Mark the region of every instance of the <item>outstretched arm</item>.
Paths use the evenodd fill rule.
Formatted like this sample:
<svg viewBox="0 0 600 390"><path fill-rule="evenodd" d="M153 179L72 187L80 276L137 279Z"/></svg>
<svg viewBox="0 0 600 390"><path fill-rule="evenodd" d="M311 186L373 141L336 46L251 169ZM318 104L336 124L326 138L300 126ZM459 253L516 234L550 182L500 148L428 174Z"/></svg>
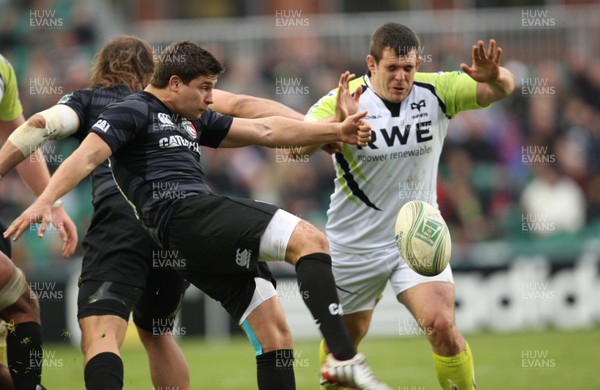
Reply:
<svg viewBox="0 0 600 390"><path fill-rule="evenodd" d="M90 133L76 150L62 163L53 176L44 190L34 203L19 216L8 228L4 234L5 238L15 234L13 241L16 241L31 224L38 223L42 223L37 236L42 237L47 229L48 224L52 222L51 205L59 198L71 190L84 178L89 174L112 154L110 147L96 134Z"/></svg>
<svg viewBox="0 0 600 390"><path fill-rule="evenodd" d="M235 117L252 119L255 118L262 118L272 116L280 116L298 120L302 120L305 116L284 105L273 100L255 97L247 95L230 93L222 90L214 89L213 92L214 103L211 105L211 109L222 114Z"/></svg>
<svg viewBox="0 0 600 390"><path fill-rule="evenodd" d="M483 41L480 40L472 49L472 65L461 64L462 71L467 74L474 80L478 82L477 89L477 103L481 106L486 106L507 96L512 93L515 88L515 79L513 74L505 68L499 65L502 52L501 47L496 47L496 43L494 39L490 39L487 51L485 50Z"/></svg>
<svg viewBox="0 0 600 390"><path fill-rule="evenodd" d="M28 126L22 115L12 121L6 122L0 122L0 136L5 142L0 151L0 178L8 173L12 168L16 167L17 171L22 179L37 197L40 195L50 180L50 174L43 155L34 144L29 147L22 145L21 149L27 152L25 154L15 146L11 140L17 130ZM77 228L62 206L62 203L58 202L50 209L52 214L55 226L63 242L62 251L62 256L69 257L74 253L78 242ZM27 162L20 163L31 155Z"/></svg>
<svg viewBox="0 0 600 390"><path fill-rule="evenodd" d="M371 132L370 126L362 120L367 113L366 111L349 117L342 123L325 123L303 122L281 117L270 117L258 119L234 119L228 134L219 146L232 148L253 145L272 147L283 146L299 146L328 143L339 141L362 146L366 146L370 140Z"/></svg>

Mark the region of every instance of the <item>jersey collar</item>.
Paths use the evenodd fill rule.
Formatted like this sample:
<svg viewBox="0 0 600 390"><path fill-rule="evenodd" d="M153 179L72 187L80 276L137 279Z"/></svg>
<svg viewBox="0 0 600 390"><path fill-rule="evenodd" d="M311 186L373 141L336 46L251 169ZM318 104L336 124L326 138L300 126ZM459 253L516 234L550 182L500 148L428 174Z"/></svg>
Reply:
<svg viewBox="0 0 600 390"><path fill-rule="evenodd" d="M369 74L365 74L364 77L365 82L367 86L373 93L386 107L390 112L393 118L394 117L399 117L400 115L400 110L402 102L398 103L394 103L389 101L382 98L378 95L375 92L370 81Z"/></svg>

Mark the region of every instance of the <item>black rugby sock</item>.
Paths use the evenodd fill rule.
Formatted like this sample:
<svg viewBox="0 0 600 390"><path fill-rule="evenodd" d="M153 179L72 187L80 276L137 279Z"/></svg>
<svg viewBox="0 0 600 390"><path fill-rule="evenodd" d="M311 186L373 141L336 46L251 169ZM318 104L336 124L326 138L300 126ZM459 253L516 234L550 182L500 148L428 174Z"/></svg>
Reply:
<svg viewBox="0 0 600 390"><path fill-rule="evenodd" d="M289 349L282 349L261 354L256 357L257 367L258 390L295 390L294 361L293 350Z"/></svg>
<svg viewBox="0 0 600 390"><path fill-rule="evenodd" d="M350 360L357 352L343 323L341 315L341 307L337 294L333 275L331 269L331 257L324 253L314 253L300 258L296 264L296 272L301 296L315 319L324 338L328 345L329 349L337 360Z"/></svg>
<svg viewBox="0 0 600 390"><path fill-rule="evenodd" d="M36 389L36 385L40 384L43 364L43 357L41 327L39 323L33 322L16 323L13 329L9 329L6 339L7 361L13 382L14 390L25 390Z"/></svg>
<svg viewBox="0 0 600 390"><path fill-rule="evenodd" d="M111 352L104 352L95 356L89 360L84 369L84 377L87 390L119 390L123 389L123 381L124 373L123 362L119 356Z"/></svg>

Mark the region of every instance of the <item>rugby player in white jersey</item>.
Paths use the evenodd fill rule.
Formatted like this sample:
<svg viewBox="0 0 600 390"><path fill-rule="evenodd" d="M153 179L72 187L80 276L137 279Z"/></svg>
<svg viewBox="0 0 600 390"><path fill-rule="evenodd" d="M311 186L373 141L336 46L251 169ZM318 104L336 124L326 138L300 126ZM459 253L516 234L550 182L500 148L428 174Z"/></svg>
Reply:
<svg viewBox="0 0 600 390"><path fill-rule="evenodd" d="M431 343L438 380L443 389L475 389L472 353L467 342L456 327L454 316L454 285L450 265L438 276L427 277L417 274L408 267L397 250L394 235L394 224L398 211L404 203L418 198L437 207L436 184L439 160L450 119L461 111L482 108L509 95L515 88L514 76L499 64L502 51L492 39L486 49L480 40L472 49L472 65L461 64L462 72L418 73L423 59L419 57L420 41L412 29L398 23L386 23L377 29L371 37L370 52L366 59L369 73L357 79L347 73L342 76L339 86L312 106L304 120L329 120L334 117L337 103L348 116L360 110L369 112L366 120L372 127L371 141L367 147L348 145L327 145L326 150L332 152L336 171L335 188L328 211L327 234L330 244L334 275L348 330L357 347L367 333L375 307L388 281L399 302L407 307ZM326 362L326 345L321 342L321 362ZM300 153L311 153L318 150L318 146L304 148ZM323 388L338 388L322 380Z"/></svg>

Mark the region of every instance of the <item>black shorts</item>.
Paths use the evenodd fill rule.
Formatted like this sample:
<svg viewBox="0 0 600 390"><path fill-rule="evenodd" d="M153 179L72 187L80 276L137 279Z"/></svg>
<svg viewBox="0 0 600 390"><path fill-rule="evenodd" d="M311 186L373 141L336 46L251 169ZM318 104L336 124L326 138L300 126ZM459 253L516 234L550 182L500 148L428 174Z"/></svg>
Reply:
<svg viewBox="0 0 600 390"><path fill-rule="evenodd" d="M258 261L260 239L278 207L266 203L249 200L238 200L212 195L187 198L178 205L171 218L168 239L169 250L186 264L179 270L186 279L214 299L220 302L237 322L247 308L255 290L254 277L261 277L276 284L266 263Z"/></svg>
<svg viewBox="0 0 600 390"><path fill-rule="evenodd" d="M78 318L96 315L111 314L120 316L127 320L132 309L134 313L134 320L138 326L151 323L161 313L171 313L175 315L188 284L171 265L172 263L165 253L146 232L134 215L131 207L119 193L111 197L103 199L95 208L91 223L82 245L84 252L81 275L79 281ZM147 330L148 326L142 327Z"/></svg>
<svg viewBox="0 0 600 390"><path fill-rule="evenodd" d="M10 238L6 238L5 239L3 235L0 235L0 251L4 253L8 258L11 258L12 252L12 250ZM4 232L7 228L1 220L0 221L0 227L1 233L5 233Z"/></svg>

